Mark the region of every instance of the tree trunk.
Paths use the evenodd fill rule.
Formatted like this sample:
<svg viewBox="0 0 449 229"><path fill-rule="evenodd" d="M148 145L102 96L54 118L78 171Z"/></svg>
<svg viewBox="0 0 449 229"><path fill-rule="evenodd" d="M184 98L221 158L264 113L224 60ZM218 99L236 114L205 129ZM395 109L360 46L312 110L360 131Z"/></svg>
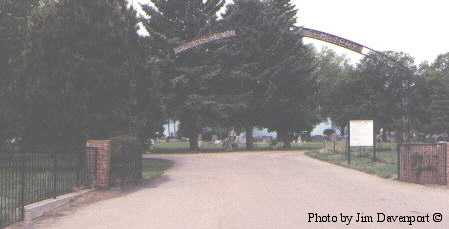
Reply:
<svg viewBox="0 0 449 229"><path fill-rule="evenodd" d="M387 132L385 128L384 128L382 132L382 140L383 142L387 142Z"/></svg>
<svg viewBox="0 0 449 229"><path fill-rule="evenodd" d="M253 130L253 126L247 126L246 129L246 149L248 150L252 150L254 149L254 145Z"/></svg>
<svg viewBox="0 0 449 229"><path fill-rule="evenodd" d="M401 144L403 143L403 131L401 130L396 130L395 134L396 142L396 143Z"/></svg>
<svg viewBox="0 0 449 229"><path fill-rule="evenodd" d="M197 132L195 132L190 135L192 136L189 136L190 151L200 151L198 142L199 138L198 136L199 136Z"/></svg>
<svg viewBox="0 0 449 229"><path fill-rule="evenodd" d="M280 139L283 143L283 148L286 149L291 149L291 142L289 137L289 133L288 130L281 130L280 132L279 130L279 135Z"/></svg>

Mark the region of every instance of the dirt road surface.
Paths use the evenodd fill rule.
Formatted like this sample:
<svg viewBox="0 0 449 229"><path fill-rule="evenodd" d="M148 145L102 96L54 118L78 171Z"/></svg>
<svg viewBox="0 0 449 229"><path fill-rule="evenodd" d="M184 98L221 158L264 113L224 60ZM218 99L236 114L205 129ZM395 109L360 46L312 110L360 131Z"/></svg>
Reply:
<svg viewBox="0 0 449 229"><path fill-rule="evenodd" d="M80 207L70 214L41 221L34 228L51 229L265 229L362 228L427 228L438 229L449 228L449 189L441 187L427 187L384 179L311 159L299 152L263 152L257 153L208 154L196 155L146 156L174 160L176 164L158 183L123 196ZM337 215L340 222L340 213L356 216L357 212L367 216L373 216L374 223L356 223L354 217L349 227L342 223L308 223L309 213ZM377 212L389 215L419 216L429 214L429 223L416 223L411 227L406 223L377 223ZM443 213L443 222L437 224L433 220L433 213Z"/></svg>

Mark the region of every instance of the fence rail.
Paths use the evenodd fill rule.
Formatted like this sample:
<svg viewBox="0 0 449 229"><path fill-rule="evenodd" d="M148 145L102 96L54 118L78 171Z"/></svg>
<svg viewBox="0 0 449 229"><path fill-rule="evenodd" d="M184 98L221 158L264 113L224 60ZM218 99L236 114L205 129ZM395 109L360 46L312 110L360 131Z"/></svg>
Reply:
<svg viewBox="0 0 449 229"><path fill-rule="evenodd" d="M56 197L60 195L72 192L75 187L84 187L90 185L91 177L94 173L88 163L95 157L90 154L86 156L86 152L81 152L72 154L58 153L6 153L0 152L0 228L22 220L23 216L24 206L33 203L43 200Z"/></svg>

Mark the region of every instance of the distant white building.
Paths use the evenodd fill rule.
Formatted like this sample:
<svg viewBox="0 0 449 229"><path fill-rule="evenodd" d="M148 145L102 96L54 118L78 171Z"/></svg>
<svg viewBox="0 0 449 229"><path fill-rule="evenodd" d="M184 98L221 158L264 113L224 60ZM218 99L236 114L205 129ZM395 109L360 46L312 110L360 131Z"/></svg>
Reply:
<svg viewBox="0 0 449 229"><path fill-rule="evenodd" d="M335 129L332 121L329 117L327 120L320 123L312 130L311 135L312 136L320 135L324 135L323 132L327 129L334 129L338 132L337 133L339 132L338 129Z"/></svg>
<svg viewBox="0 0 449 229"><path fill-rule="evenodd" d="M315 126L315 127L311 133L311 136L319 135L323 135L324 130L333 128L333 124L330 118L326 121L324 121ZM176 136L179 129L179 126L180 122L178 121L170 120L170 125L166 124L162 127L164 127L164 135L167 136ZM272 139L276 139L277 138L277 134L275 131L271 132L267 131L269 130L265 128L254 128L253 133L254 138L258 138L271 137ZM245 138L245 132L242 132L239 137L243 142ZM338 132L338 128L336 131Z"/></svg>
<svg viewBox="0 0 449 229"><path fill-rule="evenodd" d="M275 132L269 132L268 129L264 129L254 128L253 133L254 138L271 137L274 139L277 138L277 133Z"/></svg>
<svg viewBox="0 0 449 229"><path fill-rule="evenodd" d="M164 131L164 136L168 136L173 137L177 136L177 132L179 129L180 122L178 121L173 120L169 120L169 123L163 125Z"/></svg>

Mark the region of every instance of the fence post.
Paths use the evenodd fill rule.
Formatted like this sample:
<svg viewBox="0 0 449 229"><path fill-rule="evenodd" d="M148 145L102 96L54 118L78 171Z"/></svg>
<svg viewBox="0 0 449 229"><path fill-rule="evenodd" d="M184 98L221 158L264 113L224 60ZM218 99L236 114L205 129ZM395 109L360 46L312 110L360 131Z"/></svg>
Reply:
<svg viewBox="0 0 449 229"><path fill-rule="evenodd" d="M376 128L373 128L373 139L374 137L373 142L373 162L376 162L377 160L377 133Z"/></svg>
<svg viewBox="0 0 449 229"><path fill-rule="evenodd" d="M397 143L397 166L398 180L402 179L401 178L401 152L400 153L401 149L400 151L401 147L401 144L399 143Z"/></svg>
<svg viewBox="0 0 449 229"><path fill-rule="evenodd" d="M373 147L373 162L377 162L377 148L375 144Z"/></svg>
<svg viewBox="0 0 449 229"><path fill-rule="evenodd" d="M53 152L53 196L56 200L57 194L57 161L56 152Z"/></svg>
<svg viewBox="0 0 449 229"><path fill-rule="evenodd" d="M81 180L82 167L82 152L83 151L79 152L78 163L77 168L74 169L78 170L76 172L77 180L77 184L78 188L82 186L80 185L83 185Z"/></svg>
<svg viewBox="0 0 449 229"><path fill-rule="evenodd" d="M95 164L93 165L95 166L94 169L94 183L93 181L94 186L92 186L96 188L98 183L98 172L97 174L98 166L98 148L95 148L94 161Z"/></svg>
<svg viewBox="0 0 449 229"><path fill-rule="evenodd" d="M333 143L334 141L334 155L336 152L335 146L336 142L336 139L334 139Z"/></svg>
<svg viewBox="0 0 449 229"><path fill-rule="evenodd" d="M350 122L348 122L348 130L347 145L347 158L348 164L351 164L351 156L350 135L351 134L350 131Z"/></svg>
<svg viewBox="0 0 449 229"><path fill-rule="evenodd" d="M21 220L23 220L25 211L24 212L25 200L25 183L26 185L25 178L26 160L24 152L23 151L20 153L21 167L21 199L20 207L21 209Z"/></svg>

